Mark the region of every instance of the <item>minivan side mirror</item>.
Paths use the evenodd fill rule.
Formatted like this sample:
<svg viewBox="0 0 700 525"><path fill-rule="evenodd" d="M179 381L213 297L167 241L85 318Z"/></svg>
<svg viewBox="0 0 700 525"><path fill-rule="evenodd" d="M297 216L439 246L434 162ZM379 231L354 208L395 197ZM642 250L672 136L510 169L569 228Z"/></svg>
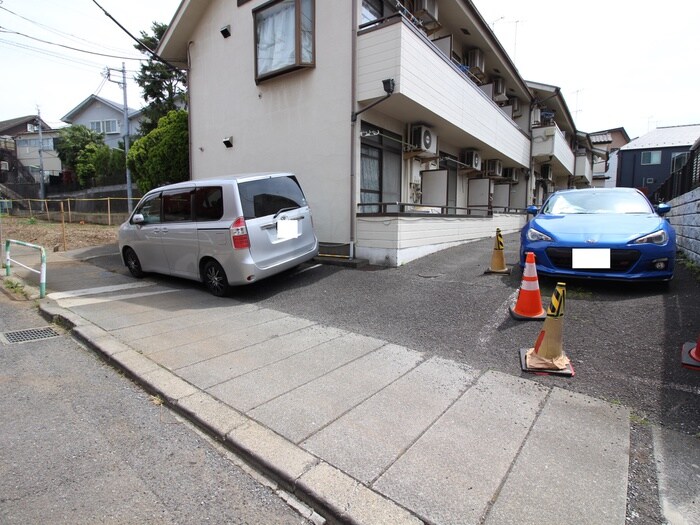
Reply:
<svg viewBox="0 0 700 525"><path fill-rule="evenodd" d="M530 214L535 215L538 213L539 209L538 207L534 205L529 205L526 210L527 214Z"/></svg>
<svg viewBox="0 0 700 525"><path fill-rule="evenodd" d="M659 204L655 207L658 214L662 216L668 213L671 209L671 205L670 205L666 203L663 203Z"/></svg>
<svg viewBox="0 0 700 525"><path fill-rule="evenodd" d="M134 224L143 224L145 221L143 214L137 213L133 215L131 222Z"/></svg>

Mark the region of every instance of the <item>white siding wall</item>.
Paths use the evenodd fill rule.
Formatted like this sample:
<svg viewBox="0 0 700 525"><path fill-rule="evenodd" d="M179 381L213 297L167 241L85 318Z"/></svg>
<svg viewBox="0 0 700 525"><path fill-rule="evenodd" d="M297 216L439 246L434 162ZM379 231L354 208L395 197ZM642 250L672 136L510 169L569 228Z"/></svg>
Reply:
<svg viewBox="0 0 700 525"><path fill-rule="evenodd" d="M519 231L525 224L525 214L494 214L493 218L485 218L413 217L362 217L358 219L358 243L356 249L356 256L369 259L372 264L398 266L418 258L462 243L489 237L495 236L496 228L500 228L503 234Z"/></svg>
<svg viewBox="0 0 700 525"><path fill-rule="evenodd" d="M458 127L478 140L499 151L503 158L511 159L523 166L529 166L529 140L503 112L474 84L467 81L459 74L427 43L417 35L405 23L397 23L384 28L361 35L358 40L358 100L368 100L382 96L382 79L395 78L395 93L407 97L427 110Z"/></svg>
<svg viewBox="0 0 700 525"><path fill-rule="evenodd" d="M291 171L298 175L313 211L316 230L320 240L328 242L349 242L350 222L351 59L351 3L338 0L316 1L316 68L295 72L255 85L253 18L251 11L263 1L249 2L240 7L230 0L214 0L194 31L190 48L191 66L189 87L191 120L190 133L192 178L197 179L230 173L258 171ZM231 37L224 39L219 30L225 24L231 24ZM221 140L233 136L233 148L225 148Z"/></svg>

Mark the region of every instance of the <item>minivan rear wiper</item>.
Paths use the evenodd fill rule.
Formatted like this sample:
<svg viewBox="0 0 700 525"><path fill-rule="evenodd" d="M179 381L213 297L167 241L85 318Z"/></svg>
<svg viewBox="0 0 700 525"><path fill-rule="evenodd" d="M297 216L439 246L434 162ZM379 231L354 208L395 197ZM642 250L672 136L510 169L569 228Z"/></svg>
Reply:
<svg viewBox="0 0 700 525"><path fill-rule="evenodd" d="M273 218L275 219L282 213L296 209L300 208L300 206L291 206L293 207L288 207L282 208L279 210L277 212L274 216Z"/></svg>

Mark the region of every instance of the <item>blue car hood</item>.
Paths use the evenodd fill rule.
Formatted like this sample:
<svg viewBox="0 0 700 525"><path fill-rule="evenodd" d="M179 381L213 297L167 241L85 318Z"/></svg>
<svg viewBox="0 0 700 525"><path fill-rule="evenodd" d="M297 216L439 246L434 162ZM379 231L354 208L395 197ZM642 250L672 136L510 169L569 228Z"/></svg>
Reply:
<svg viewBox="0 0 700 525"><path fill-rule="evenodd" d="M657 231L663 227L664 219L656 215L612 214L583 214L549 215L540 214L531 221L530 226L560 241L583 243L589 242L612 243L626 243L644 235Z"/></svg>

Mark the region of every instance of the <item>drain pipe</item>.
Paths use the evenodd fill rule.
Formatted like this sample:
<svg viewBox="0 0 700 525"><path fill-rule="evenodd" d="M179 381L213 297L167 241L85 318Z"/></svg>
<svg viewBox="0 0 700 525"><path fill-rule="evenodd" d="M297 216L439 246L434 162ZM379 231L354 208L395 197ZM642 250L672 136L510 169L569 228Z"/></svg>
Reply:
<svg viewBox="0 0 700 525"><path fill-rule="evenodd" d="M350 236L349 256L353 260L355 256L356 230L356 215L357 203L356 190L357 186L356 167L356 115L355 110L357 102L356 72L357 64L357 17L358 7L357 0L352 0L352 14L351 18L352 22L351 63L351 110L353 117L351 120L350 155Z"/></svg>

